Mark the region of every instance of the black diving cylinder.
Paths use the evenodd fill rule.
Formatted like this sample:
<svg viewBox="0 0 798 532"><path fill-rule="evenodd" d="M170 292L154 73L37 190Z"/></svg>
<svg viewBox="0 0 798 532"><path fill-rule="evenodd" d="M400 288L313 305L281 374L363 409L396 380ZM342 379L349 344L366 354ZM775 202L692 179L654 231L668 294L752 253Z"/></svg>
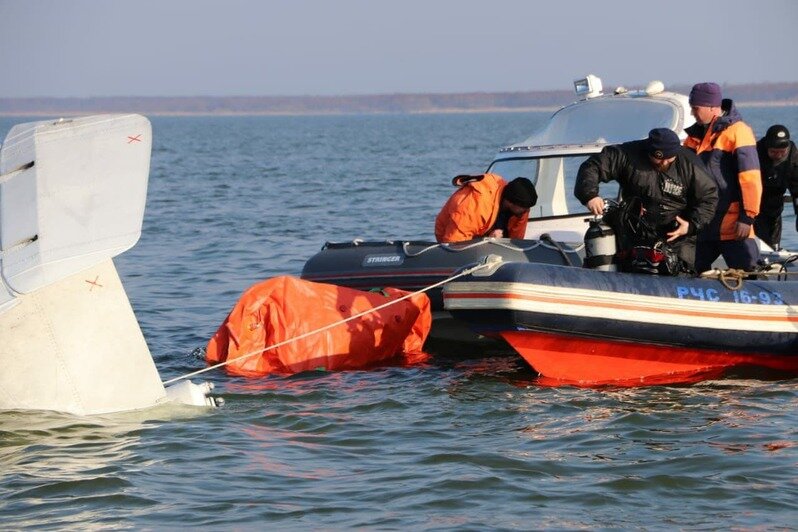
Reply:
<svg viewBox="0 0 798 532"><path fill-rule="evenodd" d="M613 230L599 218L588 219L589 225L584 237L585 251L586 257L584 263L585 267L602 271L617 271L617 267L614 261L616 252L616 245L615 234Z"/></svg>

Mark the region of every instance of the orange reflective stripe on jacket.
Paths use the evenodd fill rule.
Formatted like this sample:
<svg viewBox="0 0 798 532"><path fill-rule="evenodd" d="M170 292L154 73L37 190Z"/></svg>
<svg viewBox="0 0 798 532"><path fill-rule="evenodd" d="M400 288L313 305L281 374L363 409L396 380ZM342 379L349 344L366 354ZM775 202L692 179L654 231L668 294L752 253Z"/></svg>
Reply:
<svg viewBox="0 0 798 532"><path fill-rule="evenodd" d="M422 293L362 317L269 350L265 348L303 335L404 296L407 292L391 288L385 289L383 294L307 281L287 276L281 276L257 284L247 289L207 345L206 360L210 364L233 360L225 367L229 373L246 376L261 376L273 373L290 373L318 369L335 370L362 369L388 362L411 364L426 361L429 356L421 350L431 327L430 299Z"/></svg>
<svg viewBox="0 0 798 532"><path fill-rule="evenodd" d="M485 236L496 222L499 212L501 201L501 194L506 184L505 180L497 174L484 174L481 178L461 184L459 189L451 195L436 218L435 227L435 234L437 242L459 242ZM523 215L511 217L508 223L508 234L504 237L513 238L524 238L528 220L528 210Z"/></svg>

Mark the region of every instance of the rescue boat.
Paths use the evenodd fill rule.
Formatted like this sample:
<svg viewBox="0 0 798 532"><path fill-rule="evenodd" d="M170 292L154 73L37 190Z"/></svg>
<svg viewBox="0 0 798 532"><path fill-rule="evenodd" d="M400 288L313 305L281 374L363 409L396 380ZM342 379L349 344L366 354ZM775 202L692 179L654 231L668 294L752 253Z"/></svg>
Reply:
<svg viewBox="0 0 798 532"><path fill-rule="evenodd" d="M732 370L760 369L793 375L798 374L798 281L790 281L787 274L770 273L758 275L761 279L676 277L607 271L557 265L497 262L493 269L477 272L446 285L443 296L446 309L478 333L503 337L548 383L586 386L609 385L627 386L693 382L725 374Z"/></svg>
<svg viewBox="0 0 798 532"><path fill-rule="evenodd" d="M328 244L306 264L302 278L365 289L389 285L413 291L451 276L459 268L497 255L503 265L487 278L477 273L447 285L441 294L431 293L435 321L429 337L436 337L443 322L461 339L466 326L477 337L502 337L539 372L555 381L582 384L645 384L698 380L703 371L715 373L746 364L786 371L795 369L795 308L798 298L792 281L746 281L743 290L732 290L715 281L611 272L584 246L596 221L573 195L576 174L582 162L608 145L646 138L652 128L666 127L686 139L685 129L694 123L687 95L665 90L664 83L655 80L638 89L617 88L605 94L600 78L590 75L573 82L577 100L555 112L544 127L520 143L501 148L485 171L511 179L523 175L535 184L539 202L532 208L524 240L514 241L484 239L444 246L429 242L358 242L347 244ZM794 255L788 250L775 251L760 243L765 262L788 263ZM602 195L619 198L618 183L604 183ZM522 256L505 253L504 244L537 251ZM767 346L776 341L780 346L776 352Z"/></svg>
<svg viewBox="0 0 798 532"><path fill-rule="evenodd" d="M498 262L495 268L452 282L444 288L444 308L474 331L503 338L542 376L542 383L586 385L635 385L693 382L741 368L757 368L794 374L798 369L798 284L788 275L761 274L767 280L743 280L741 286L718 280L616 272L607 259L614 246L604 255L593 254L587 236L606 240L596 221L572 195L577 171L583 161L609 144L644 138L653 127L668 127L685 139L684 129L693 123L686 95L665 91L662 83L656 81L639 90L619 89L604 95L601 80L592 75L575 82L575 90L583 98L557 111L543 129L522 142L501 149L487 170L501 175L532 175L540 198L527 229L527 239L544 232L572 245L587 244L585 267ZM760 242L764 264L788 266L796 257L788 250L775 251ZM617 197L617 186L602 185L602 194Z"/></svg>

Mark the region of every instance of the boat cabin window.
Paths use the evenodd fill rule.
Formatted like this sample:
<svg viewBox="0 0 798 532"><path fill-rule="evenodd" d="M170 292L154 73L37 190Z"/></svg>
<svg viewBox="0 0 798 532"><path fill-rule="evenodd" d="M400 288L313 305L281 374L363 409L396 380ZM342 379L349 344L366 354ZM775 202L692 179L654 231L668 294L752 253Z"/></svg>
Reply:
<svg viewBox="0 0 798 532"><path fill-rule="evenodd" d="M488 172L498 174L509 181L517 177L527 177L534 183L539 197L538 203L531 211L532 216L549 216L582 213L587 213L587 209L574 197L574 188L577 172L581 164L588 158L590 154L573 155L552 157L531 157L527 158L519 157L497 160L490 165ZM602 198L618 198L620 190L617 182L613 181L608 183L601 183L600 193Z"/></svg>

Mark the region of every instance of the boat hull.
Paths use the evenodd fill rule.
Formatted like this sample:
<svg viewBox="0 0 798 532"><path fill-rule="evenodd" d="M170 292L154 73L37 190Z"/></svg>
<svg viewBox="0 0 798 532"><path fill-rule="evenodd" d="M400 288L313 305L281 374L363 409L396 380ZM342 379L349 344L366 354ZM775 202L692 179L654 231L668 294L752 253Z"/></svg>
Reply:
<svg viewBox="0 0 798 532"><path fill-rule="evenodd" d="M798 374L798 293L795 281L745 281L738 290L732 290L717 280L667 277L607 272L539 264L522 265L509 263L487 276L475 275L453 283L444 292L445 306L455 318L466 322L476 332L501 336L537 371L551 381L583 385L629 385L694 382L736 367L756 367Z"/></svg>

